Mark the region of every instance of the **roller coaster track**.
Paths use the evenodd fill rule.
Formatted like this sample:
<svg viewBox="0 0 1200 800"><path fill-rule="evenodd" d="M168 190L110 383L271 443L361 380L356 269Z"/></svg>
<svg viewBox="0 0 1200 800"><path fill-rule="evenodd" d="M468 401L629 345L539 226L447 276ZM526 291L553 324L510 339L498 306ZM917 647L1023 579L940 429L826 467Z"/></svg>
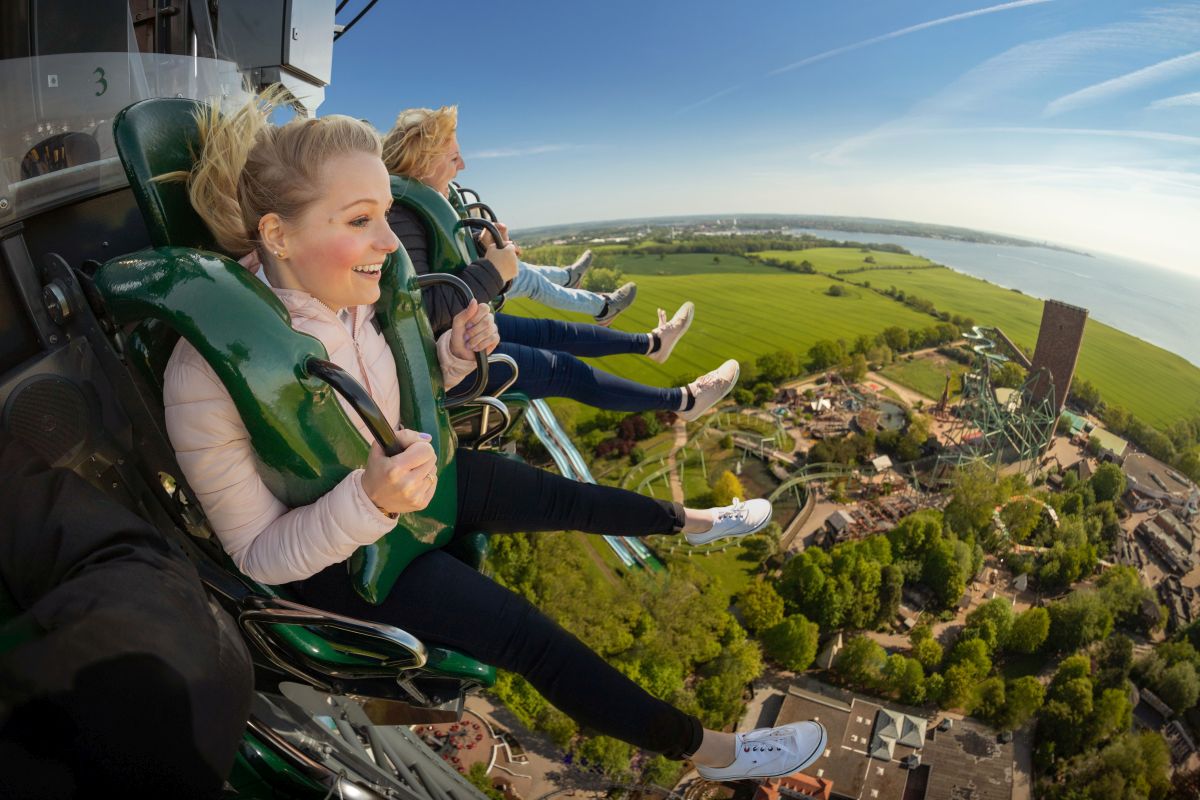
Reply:
<svg viewBox="0 0 1200 800"><path fill-rule="evenodd" d="M805 466L793 476L779 485L767 498L773 502L785 492L795 486L802 486L812 481L834 479L851 475L857 470L845 465L833 463L816 463Z"/></svg>
<svg viewBox="0 0 1200 800"><path fill-rule="evenodd" d="M947 434L953 446L939 456L938 465L958 466L971 461L992 461L997 465L1005 454L1026 465L1027 473L1036 467L1037 457L1050 442L1057 416L1055 410L1045 399L1053 393L1034 391L1037 382L1048 383L1050 379L1044 368L1036 373L1030 372L1022 385L1004 402L1000 401L991 382L991 367L1014 360L1030 369L1030 361L1000 329L975 325L971 331L964 334L978 358L977 368L963 376L963 389L958 424ZM1012 356L996 352L998 341Z"/></svg>
<svg viewBox="0 0 1200 800"><path fill-rule="evenodd" d="M574 480L593 484L597 483L574 443L562 428L554 414L543 400L535 400L530 403L526 418L531 429L550 454L561 474ZM606 535L602 537L626 568L640 566L655 571L664 570L663 566L639 538L631 537L621 537Z"/></svg>

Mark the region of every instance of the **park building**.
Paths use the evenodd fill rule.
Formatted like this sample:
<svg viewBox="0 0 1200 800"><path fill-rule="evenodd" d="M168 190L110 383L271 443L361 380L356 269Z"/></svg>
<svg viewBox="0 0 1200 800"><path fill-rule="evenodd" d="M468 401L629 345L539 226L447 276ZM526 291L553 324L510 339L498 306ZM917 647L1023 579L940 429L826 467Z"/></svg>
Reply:
<svg viewBox="0 0 1200 800"><path fill-rule="evenodd" d="M1124 458L1121 465L1126 478L1127 488L1126 501L1136 511L1144 511L1155 507L1171 510L1177 517L1190 522L1200 515L1200 488L1186 477L1160 461L1144 453L1132 453Z"/></svg>
<svg viewBox="0 0 1200 800"><path fill-rule="evenodd" d="M1158 523L1157 518L1160 514L1145 520L1136 528L1136 532L1147 546L1168 568L1174 574L1182 576L1190 572L1195 563L1195 557L1190 548L1183 545L1170 531L1170 527L1164 527Z"/></svg>
<svg viewBox="0 0 1200 800"><path fill-rule="evenodd" d="M1011 800L1013 793L1013 742L1001 740L992 729L969 720L929 717L919 709L887 704L803 678L801 682L788 688L773 724L778 725L814 718L826 728L829 738L825 752L803 773L778 782L769 781L756 791L755 800L807 799L836 800L940 800L959 797L975 800Z"/></svg>

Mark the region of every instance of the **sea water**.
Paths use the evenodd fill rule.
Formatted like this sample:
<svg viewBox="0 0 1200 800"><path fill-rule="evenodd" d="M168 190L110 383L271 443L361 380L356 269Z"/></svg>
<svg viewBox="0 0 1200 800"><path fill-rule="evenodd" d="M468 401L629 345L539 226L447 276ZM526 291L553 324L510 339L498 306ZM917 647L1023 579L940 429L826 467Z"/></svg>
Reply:
<svg viewBox="0 0 1200 800"><path fill-rule="evenodd" d="M808 233L828 239L897 244L918 255L959 271L1041 299L1051 298L1089 309L1091 317L1177 354L1200 367L1200 277L1106 254L1090 255L1043 247L1000 245L876 233L797 228L790 233Z"/></svg>

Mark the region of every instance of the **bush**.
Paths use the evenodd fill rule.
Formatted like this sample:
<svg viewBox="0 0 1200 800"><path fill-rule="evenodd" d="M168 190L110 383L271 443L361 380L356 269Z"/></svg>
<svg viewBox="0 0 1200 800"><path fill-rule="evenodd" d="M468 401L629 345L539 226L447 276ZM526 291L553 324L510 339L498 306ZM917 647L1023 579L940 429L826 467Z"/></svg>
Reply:
<svg viewBox="0 0 1200 800"><path fill-rule="evenodd" d="M726 469L712 484L712 505L717 506L723 506L730 505L735 497L745 499L746 492L738 477Z"/></svg>
<svg viewBox="0 0 1200 800"><path fill-rule="evenodd" d="M625 278L621 270L613 268L592 267L585 275L582 283L584 288L590 291L601 293L614 291L625 282Z"/></svg>

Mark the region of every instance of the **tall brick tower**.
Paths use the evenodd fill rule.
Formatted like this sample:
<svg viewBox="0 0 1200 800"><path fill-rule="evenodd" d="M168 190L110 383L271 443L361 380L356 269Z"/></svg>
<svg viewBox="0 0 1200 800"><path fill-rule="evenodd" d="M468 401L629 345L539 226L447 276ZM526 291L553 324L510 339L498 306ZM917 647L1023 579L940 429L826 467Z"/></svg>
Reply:
<svg viewBox="0 0 1200 800"><path fill-rule="evenodd" d="M1036 379L1030 385L1034 398L1040 400L1048 396L1056 415L1063 409L1071 383L1081 346L1088 310L1055 300L1046 300L1030 373ZM1037 374L1043 366L1049 373L1053 382L1045 380L1044 374Z"/></svg>

